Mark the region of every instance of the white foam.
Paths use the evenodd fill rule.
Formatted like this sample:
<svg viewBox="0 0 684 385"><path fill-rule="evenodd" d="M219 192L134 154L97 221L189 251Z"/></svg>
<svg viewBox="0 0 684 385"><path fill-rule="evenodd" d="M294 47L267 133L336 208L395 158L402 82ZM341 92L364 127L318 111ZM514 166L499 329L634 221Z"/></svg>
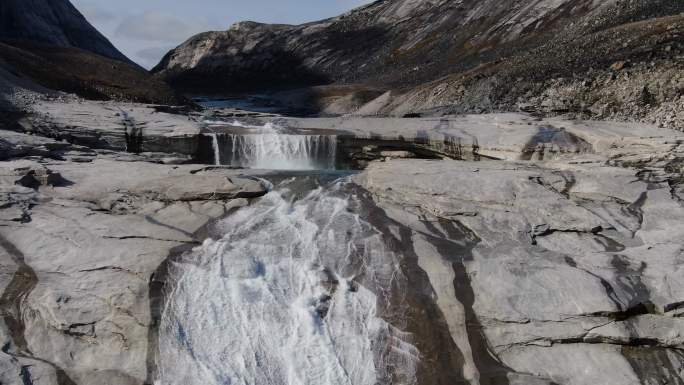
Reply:
<svg viewBox="0 0 684 385"><path fill-rule="evenodd" d="M218 137L216 133L209 134L209 135L212 139L212 145L214 157L214 164L218 166L221 165L220 147L219 146Z"/></svg>
<svg viewBox="0 0 684 385"><path fill-rule="evenodd" d="M292 170L334 169L337 149L337 140L335 136L321 135L295 135L268 133L250 134L243 135L235 134L229 135L231 152L230 165L238 167L261 169Z"/></svg>
<svg viewBox="0 0 684 385"><path fill-rule="evenodd" d="M220 163L236 167L256 169L287 170L331 170L335 168L337 149L337 137L333 135L301 135L286 133L283 128L272 122L267 122L262 125L250 125L236 120L231 123L225 122L220 123L248 129L245 133L220 135L221 139L217 138L217 134L210 134L213 139L214 159L220 159ZM214 121L205 121L206 124Z"/></svg>
<svg viewBox="0 0 684 385"><path fill-rule="evenodd" d="M271 192L254 205L239 210L219 224L226 235L218 241L209 240L195 250L191 258L174 266L172 276L176 278L161 320L160 339L159 382L163 384L300 385L375 385L390 372L406 380L394 383L414 383L417 352L406 335L379 318L376 295L354 281L352 265L363 264L364 273L374 277L374 282L389 282L399 266L374 229L348 210L348 202L319 189L296 203L287 202L279 192Z"/></svg>

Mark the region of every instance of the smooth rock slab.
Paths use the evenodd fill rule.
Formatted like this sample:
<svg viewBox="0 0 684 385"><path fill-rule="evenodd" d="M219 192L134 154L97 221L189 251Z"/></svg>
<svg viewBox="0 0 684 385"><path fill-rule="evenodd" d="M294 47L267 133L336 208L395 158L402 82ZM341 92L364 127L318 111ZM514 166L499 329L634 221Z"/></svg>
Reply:
<svg viewBox="0 0 684 385"><path fill-rule="evenodd" d="M231 209L249 203L245 198L262 195L267 191L260 182L238 176L236 171L224 170L203 171L197 167L164 165L142 162L121 162L110 156L100 156L92 162L80 164L58 161L11 163L13 171L40 168L62 174L69 184L55 187L36 186L36 190L14 185L18 175L3 177L0 189L5 205L0 211L0 255L6 255L0 260L5 296L12 303L3 303L3 311L9 312L15 302L22 311L13 315L13 326L4 329L9 341L0 357L7 378L12 378L28 364L32 382L48 384L65 383L57 376L65 376L77 384L143 384L148 376L148 336L151 325L149 289L151 275L175 248L196 245L199 241L193 234L208 222L223 215ZM24 296L10 295L16 290L17 257L33 277ZM17 220L16 208L20 208L25 220Z"/></svg>
<svg viewBox="0 0 684 385"><path fill-rule="evenodd" d="M489 351L514 372L531 374L542 380L564 384L633 384L661 382L680 383L684 357L681 353L684 324L667 313L682 301L684 283L679 277L684 261L680 223L684 220L684 211L666 183L655 183L644 179L638 171L595 164L581 165L571 159L565 162L523 163L398 160L374 163L355 180L373 194L375 202L391 217L414 230L414 245L437 296L437 304L449 318L449 331L466 359L463 370L473 378L486 378L492 369L483 365L483 353L473 348L474 335L483 334ZM471 253L442 254L425 245L422 234L454 243L465 242L449 228L461 228L475 244ZM667 370L657 373L643 362L665 362ZM453 263L455 271L461 263L467 275L452 275L446 270ZM464 302L463 291L472 292L472 303ZM475 315L465 318L469 305Z"/></svg>

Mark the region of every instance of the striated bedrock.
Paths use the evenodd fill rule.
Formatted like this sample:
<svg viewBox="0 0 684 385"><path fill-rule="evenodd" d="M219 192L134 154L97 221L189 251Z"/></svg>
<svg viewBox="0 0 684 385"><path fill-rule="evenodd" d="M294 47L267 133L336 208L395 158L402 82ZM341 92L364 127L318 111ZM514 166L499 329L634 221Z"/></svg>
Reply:
<svg viewBox="0 0 684 385"><path fill-rule="evenodd" d="M106 101L88 101L82 99L63 101L40 98L24 109L25 115L12 127L16 132L34 134L92 148L132 152L130 153L157 152L166 158L192 157L197 151L197 144L202 126L199 121L200 115L182 108L165 107L136 103L126 103Z"/></svg>
<svg viewBox="0 0 684 385"><path fill-rule="evenodd" d="M56 139L49 146L63 147L65 143L97 149L143 153L167 164L194 161L214 163L210 135L251 134L256 128L271 123L284 132L305 134L316 133L337 136L337 147L351 157L358 155L360 169L370 160L390 157L419 155L459 159L546 160L582 153L587 160L596 158L596 153L631 151L636 154L665 154L681 136L675 131L643 124L539 118L523 113L503 113L415 118L410 119L350 117L326 118L291 118L231 109L209 109L201 112L180 108L169 108L143 104L74 100L53 100L42 98L37 100L9 127L19 133L26 133ZM19 145L10 151L35 154L39 149L44 156L60 157L41 147ZM19 137L7 131L4 139L10 142Z"/></svg>
<svg viewBox="0 0 684 385"><path fill-rule="evenodd" d="M684 7L679 1L614 0L602 2L579 0L514 2L504 1L385 0L375 2L335 18L296 26L241 22L226 31L198 34L168 53L153 71L178 89L193 93L222 93L324 84L355 84L369 87L362 96L357 89L347 91L358 99L382 89L389 91L361 108L355 103L347 103L347 111L370 115L403 115L413 113L507 111L525 109L550 114L573 112L601 118L634 119L682 127L681 98L682 14ZM329 93L320 90L306 93L306 106L341 113L340 105L327 109Z"/></svg>
<svg viewBox="0 0 684 385"><path fill-rule="evenodd" d="M368 209L373 238L393 252L397 258L380 264L406 272L395 292L383 292L382 301L400 302L408 312L375 314L408 333L401 333L419 348L416 384L627 384L682 383L684 364L684 298L682 228L684 213L684 139L679 132L643 125L545 120L559 129L539 132L532 118L499 114L497 124L485 124L486 117L464 117L436 127L428 120L351 120L343 124L336 120L296 121L299 127L337 128L369 137L408 135L425 127L425 136L474 133L492 160L376 160L350 181L357 200ZM157 158L96 148L18 132L0 131L0 278L0 382L11 384L146 384L153 380L158 349L159 289L165 264L175 255L201 244L206 236L205 224L256 202L268 189L247 171L197 165L156 165ZM524 156L525 144L535 137L546 150L535 148L535 157ZM359 287L374 288L372 274L358 276ZM583 146L567 140L569 133L581 137ZM130 105L120 106L129 113L145 115ZM289 179L264 172L261 178ZM569 150L552 156L553 146ZM323 200L320 209L331 210ZM333 263L348 264L342 257ZM183 263L196 266L188 257Z"/></svg>
<svg viewBox="0 0 684 385"><path fill-rule="evenodd" d="M682 302L684 294L682 232L679 224L684 216L684 204L674 196L667 175L592 164L547 163L539 166L523 163L398 160L372 164L357 180L392 220L401 241L410 244L430 282L434 299L448 323L452 339L464 357L462 372L468 383L621 384L666 383L681 384L684 373Z"/></svg>
<svg viewBox="0 0 684 385"><path fill-rule="evenodd" d="M623 163L629 161L631 165L639 165L661 157L669 157L682 138L682 134L672 130L639 123L634 123L568 120L556 118L541 118L522 113L494 113L488 114L414 118L409 119L385 117L289 118L262 117L253 119L259 122L277 124L285 128L304 131L317 129L336 132L339 139L338 147L353 155L359 155L366 159L382 159L395 157L412 157L419 154L431 154L431 157L470 160L490 159L510 161L523 160L536 162L557 159L579 162L618 162L612 157L619 157ZM409 151L405 156L395 151Z"/></svg>
<svg viewBox="0 0 684 385"><path fill-rule="evenodd" d="M154 297L150 297L150 285L156 269L172 252L197 245L202 239L195 236L196 231L213 219L224 216L231 209L248 204L248 199L265 194L265 187L257 181L237 176L237 172L225 170L203 171L201 167L160 165L147 162L145 158L127 154L97 153L86 148L61 143L62 148L51 150L68 160L61 161L35 156L0 162L0 286L4 292L0 300L1 322L0 382L10 384L143 384L148 376L147 357L153 348L148 339ZM22 141L24 147L31 145L32 137L28 136ZM49 146L50 140L43 139L34 146Z"/></svg>

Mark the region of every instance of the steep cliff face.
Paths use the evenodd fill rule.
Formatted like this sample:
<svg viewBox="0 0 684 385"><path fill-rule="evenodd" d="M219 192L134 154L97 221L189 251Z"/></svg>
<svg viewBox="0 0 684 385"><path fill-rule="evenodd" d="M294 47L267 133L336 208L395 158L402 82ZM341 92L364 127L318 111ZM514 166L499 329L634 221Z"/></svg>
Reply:
<svg viewBox="0 0 684 385"><path fill-rule="evenodd" d="M110 58L127 62L131 62L109 42L101 33L96 30L74 6L67 0L3 0L0 4L0 38L26 40L66 47L76 47Z"/></svg>
<svg viewBox="0 0 684 385"><path fill-rule="evenodd" d="M381 0L332 19L296 26L277 26L247 22L234 25L229 31L199 34L169 53L153 71L179 89L197 93L260 90L285 86L308 86L316 84L364 84L393 92L362 111L369 113L400 115L446 108L452 113L515 110L521 105L532 104L531 109L549 112L579 109L593 116L645 119L648 114L633 107L639 103L637 83L631 84L630 90L613 102L600 93L606 80L608 89L621 85L613 76L619 71L637 69L632 77L649 77L654 98L649 105L650 113L663 103L676 103L680 95L675 88L662 86L671 71L681 72L683 3L675 0L549 0L513 1ZM580 101L557 106L548 105L548 94L563 94L558 99L574 99ZM582 84L600 84L600 91ZM563 86L578 90L570 95ZM589 107L598 102L592 112Z"/></svg>

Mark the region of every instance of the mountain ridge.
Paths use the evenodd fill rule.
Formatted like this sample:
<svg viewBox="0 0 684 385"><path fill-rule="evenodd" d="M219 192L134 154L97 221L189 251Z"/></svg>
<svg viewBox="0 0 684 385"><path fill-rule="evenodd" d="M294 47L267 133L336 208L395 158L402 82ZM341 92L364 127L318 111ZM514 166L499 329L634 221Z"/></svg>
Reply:
<svg viewBox="0 0 684 385"><path fill-rule="evenodd" d="M360 110L367 114L398 115L498 112L526 110L545 114L572 113L590 118L645 121L684 128L684 117L670 118L680 109L683 78L676 76L672 85L668 77L672 67L681 74L684 49L682 45L684 2L669 0L613 0L602 2L587 0L535 0L522 3L515 1L380 0L334 18L295 26L272 26L254 23L220 32L196 35L166 55L152 71L180 91L195 94L214 94L237 92L262 92L270 89L353 84L384 90L390 93L361 108L356 104L345 112L352 113ZM646 104L639 95L645 86L654 98ZM602 89L616 89L619 93L614 99ZM574 99L561 106L554 99ZM641 83L629 79L645 78Z"/></svg>
<svg viewBox="0 0 684 385"><path fill-rule="evenodd" d="M582 15L613 4L614 0L597 5L589 0L563 0L556 8L548 9L544 6L550 0L535 0L530 6L522 7L516 2L486 2L433 0L429 1L403 0L381 0L330 19L293 26L284 26L274 29L272 25L255 23L249 28L232 28L226 31L197 35L169 53L154 70L174 83L174 72L188 77L192 70L219 65L221 69L238 66L241 70L255 64L261 59L268 59L277 50L296 56L301 60L301 67L324 77L331 82L350 82L376 79L387 84L406 83L406 77L416 77L411 83L432 80L458 68L458 63L448 63L459 56L467 56L507 34L507 39L524 41L545 33L553 25L569 23L556 15L566 13ZM535 28L523 29L524 23L531 23L528 19L535 21ZM344 68L346 64L358 64L357 68ZM234 61L217 64L219 58ZM420 68L420 74L411 74L416 67ZM202 51L210 44L212 51ZM446 52L448 61L441 58ZM237 78L242 73L235 71ZM186 60L189 53L192 60ZM274 65L278 65L277 56Z"/></svg>

